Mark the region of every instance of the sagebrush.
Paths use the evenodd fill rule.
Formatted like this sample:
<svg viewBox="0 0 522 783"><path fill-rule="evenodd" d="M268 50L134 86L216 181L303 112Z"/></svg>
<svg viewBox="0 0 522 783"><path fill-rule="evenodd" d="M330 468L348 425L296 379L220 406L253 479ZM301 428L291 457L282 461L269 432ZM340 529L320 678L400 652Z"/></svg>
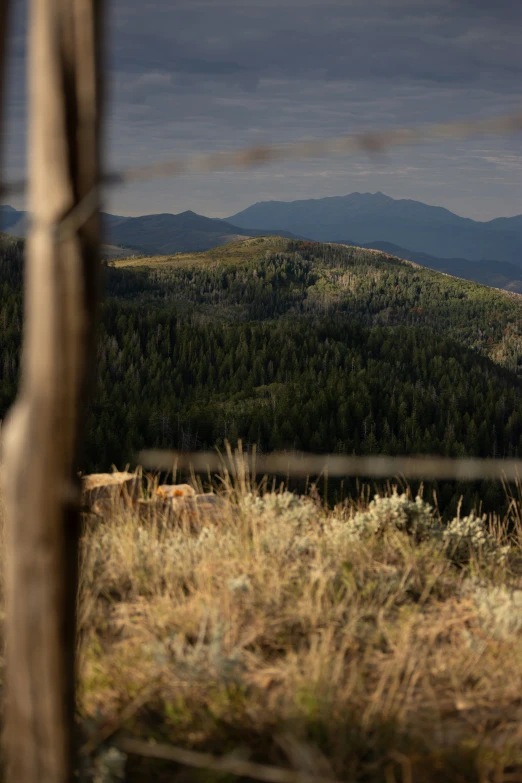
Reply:
<svg viewBox="0 0 522 783"><path fill-rule="evenodd" d="M309 498L285 492L238 491L225 487L229 502L218 521L166 524L160 516L146 524L128 509L115 506L108 520L88 522L82 544L79 651L81 667L79 706L83 725L91 727L124 717L121 729L134 735L222 754L247 747L252 759L316 770L327 768L334 778L366 781L411 781L502 780L509 770L522 770L519 740L519 696L522 686L522 623L517 619L521 593L519 536L484 518L458 519L444 529L432 505L394 489L388 497L376 497L364 508L354 503L329 511ZM281 737L291 738L292 753Z"/></svg>

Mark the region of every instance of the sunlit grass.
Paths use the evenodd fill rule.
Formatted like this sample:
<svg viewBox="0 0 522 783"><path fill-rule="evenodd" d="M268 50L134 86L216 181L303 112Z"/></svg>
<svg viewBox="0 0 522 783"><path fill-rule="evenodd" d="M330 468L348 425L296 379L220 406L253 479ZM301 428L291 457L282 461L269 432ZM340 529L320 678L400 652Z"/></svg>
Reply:
<svg viewBox="0 0 522 783"><path fill-rule="evenodd" d="M514 768L522 775L519 696L522 688L522 642L520 556L520 525L509 535L505 524L490 519L490 532L498 545L511 547L503 566L477 552L457 566L439 537L418 541L390 524L377 534L351 535L353 515L364 510L364 499L331 511L308 499L253 487L247 475L234 482L225 474L222 489L229 502L217 522L201 519L195 527L166 525L160 517L144 524L134 512L116 505L106 521L88 522L82 542L79 651L80 657L79 710L89 725L122 720L121 729L138 736L221 753L246 745L256 759L286 765L300 762L282 749L281 735L326 762L332 774L342 779L371 781L508 780L501 775Z"/></svg>
<svg viewBox="0 0 522 783"><path fill-rule="evenodd" d="M171 255L149 256L125 258L119 258L112 261L113 265L117 267L182 268L195 268L200 267L207 269L218 264L238 264L264 257L267 251L272 252L281 251L288 245L288 240L282 239L276 236L267 236L265 237L251 237L243 239L238 239L203 252L178 253Z"/></svg>

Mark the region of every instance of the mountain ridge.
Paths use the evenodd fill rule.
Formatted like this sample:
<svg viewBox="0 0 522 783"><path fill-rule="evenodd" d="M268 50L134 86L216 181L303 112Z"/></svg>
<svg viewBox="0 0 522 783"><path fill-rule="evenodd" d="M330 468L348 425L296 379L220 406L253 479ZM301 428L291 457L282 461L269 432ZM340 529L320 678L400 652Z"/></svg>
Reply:
<svg viewBox="0 0 522 783"><path fill-rule="evenodd" d="M415 252L422 252L441 258L462 258L474 261L492 259L522 265L522 216L518 215L510 218L498 218L483 222L461 217L443 207L436 207L409 199L395 199L378 191L377 193L358 193L314 199L259 202L225 219L235 225L259 229L269 226L299 234L306 227L307 236L316 241L334 241L343 236L349 236L361 247L369 242L387 241Z"/></svg>
<svg viewBox="0 0 522 783"><path fill-rule="evenodd" d="M202 252L242 238L277 234L284 238L309 239L384 250L388 244L390 253L433 269L487 285L522 293L522 215L509 218L501 217L482 222L460 217L444 207L435 207L409 199L395 199L379 191L373 194L356 192L343 196L333 196L285 202L273 200L256 203L229 219L205 217L189 209L175 215L165 212L131 217L102 213L104 232L103 257L114 258L135 255L168 255L180 252ZM29 214L7 205L0 205L0 229L14 236L25 236ZM432 251L433 244L440 246L442 240L444 253ZM304 230L299 232L287 230L287 225ZM283 208L288 212L280 218L278 213ZM237 225L230 221L236 219L240 223L256 225ZM464 248L473 252L451 252Z"/></svg>
<svg viewBox="0 0 522 783"><path fill-rule="evenodd" d="M243 237L253 237L276 233L285 238L304 238L283 230L279 231L252 229L235 226L225 221L200 215L189 209L179 214L162 213L131 217L113 215L105 212L101 212L104 241L112 250L107 255L116 256L120 247L121 255L139 253L152 255L203 251ZM2 205L0 209L0 230L21 237L26 235L29 215L24 211L19 211L8 205Z"/></svg>

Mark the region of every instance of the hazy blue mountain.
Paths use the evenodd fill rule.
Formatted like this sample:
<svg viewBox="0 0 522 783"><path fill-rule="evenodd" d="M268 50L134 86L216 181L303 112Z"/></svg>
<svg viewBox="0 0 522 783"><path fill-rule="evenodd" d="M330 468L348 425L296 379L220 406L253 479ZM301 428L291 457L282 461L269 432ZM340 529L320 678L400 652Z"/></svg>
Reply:
<svg viewBox="0 0 522 783"><path fill-rule="evenodd" d="M172 254L178 252L190 252L203 251L245 237L262 235L268 233L276 234L288 238L295 238L292 233L285 231L268 231L238 227L221 220L204 217L191 211L187 211L177 215L169 214L156 214L137 217L125 217L102 213L104 242L113 249L108 255L115 255L123 253L154 254ZM0 206L0 231L25 237L27 225L27 213L18 211L8 206ZM123 249L118 254L118 248Z"/></svg>
<svg viewBox="0 0 522 783"><path fill-rule="evenodd" d="M128 246L139 246L150 252L169 254L177 252L192 252L208 249L245 236L258 236L268 232L235 226L223 221L202 216L190 211L186 211L177 215L167 214L150 215L132 218L119 218L109 215L104 215L105 239L112 244L124 244ZM292 234L288 232L273 232L291 238Z"/></svg>
<svg viewBox="0 0 522 783"><path fill-rule="evenodd" d="M25 236L27 230L28 216L26 212L17 210L9 205L0 205L0 231L2 231L17 236Z"/></svg>
<svg viewBox="0 0 522 783"><path fill-rule="evenodd" d="M510 218L504 218L502 217L491 220L486 225L490 228L503 231L506 230L510 231L514 230L518 231L522 231L522 215L518 215Z"/></svg>
<svg viewBox="0 0 522 783"><path fill-rule="evenodd" d="M522 262L522 215L510 218L498 218L484 223L460 217L445 209L409 200L395 200L381 193L371 194L354 193L349 196L290 202L263 202L252 206L227 221L205 217L189 211L178 214L158 214L135 217L125 217L103 213L104 255L161 254L203 251L244 237L275 233L287 238L308 238L383 249L382 243L396 247L388 252L435 269L489 285L519 291ZM0 231L19 236L26 236L29 214L6 205L0 207ZM501 262L507 266L495 266L495 262Z"/></svg>
<svg viewBox="0 0 522 783"><path fill-rule="evenodd" d="M301 200L289 202L271 201L257 203L227 219L235 225L257 229L281 229L306 236L319 241L335 241L341 237L349 236L359 245L377 241L384 241L442 258L462 258L471 260L492 259L522 265L522 215L511 218L500 218L487 222L481 222L461 217L442 207L433 207L417 201L402 199L396 200L379 192L375 193L353 193L348 196Z"/></svg>
<svg viewBox="0 0 522 783"><path fill-rule="evenodd" d="M363 248L379 250L392 256L412 261L419 265L457 277L497 288L522 294L522 267L508 262L502 262L491 260L472 261L461 258L440 258L423 253L412 251L388 242L380 241L364 243ZM343 241L339 244L354 245L352 241Z"/></svg>

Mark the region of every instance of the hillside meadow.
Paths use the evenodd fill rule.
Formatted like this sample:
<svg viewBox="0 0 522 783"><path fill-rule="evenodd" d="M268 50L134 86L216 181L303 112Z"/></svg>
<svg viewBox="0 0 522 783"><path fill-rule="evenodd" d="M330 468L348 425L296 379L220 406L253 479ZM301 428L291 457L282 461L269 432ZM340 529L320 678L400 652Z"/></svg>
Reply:
<svg viewBox="0 0 522 783"><path fill-rule="evenodd" d="M374 498L364 486L358 498L328 510L313 491L299 497L268 481L257 484L229 467L221 476L220 494L226 502L218 516L179 517L174 524L158 513L146 519L117 499L102 517L85 514L81 546L80 589L78 599L78 719L87 753L82 763L84 779L113 782L124 768L125 780L188 781L238 779L122 753L117 747L128 737L267 764L333 780L396 783L521 780L522 772L520 695L522 688L522 529L518 501L512 497L509 518L466 516L442 526L432 500L412 497L407 488L389 485L386 496ZM143 483L144 496L151 496L157 483L150 475Z"/></svg>

